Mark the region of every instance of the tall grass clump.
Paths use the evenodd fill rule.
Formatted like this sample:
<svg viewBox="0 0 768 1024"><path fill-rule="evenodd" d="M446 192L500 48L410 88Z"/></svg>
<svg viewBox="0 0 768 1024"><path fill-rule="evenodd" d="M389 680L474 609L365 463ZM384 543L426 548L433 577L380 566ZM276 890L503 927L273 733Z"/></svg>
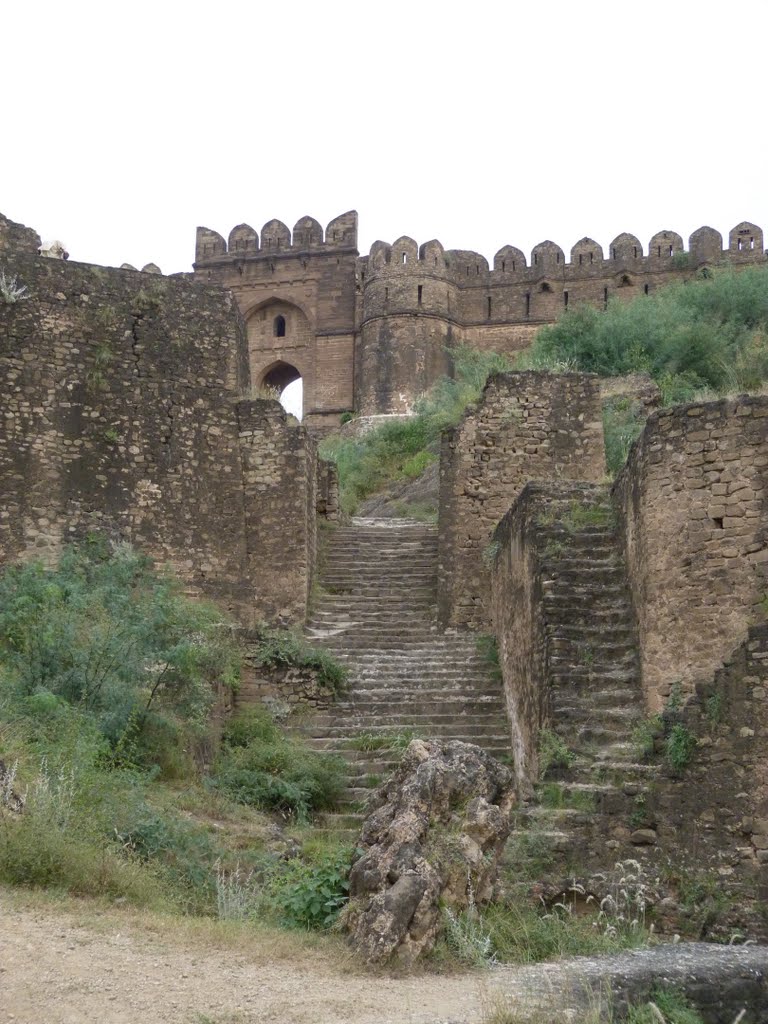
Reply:
<svg viewBox="0 0 768 1024"><path fill-rule="evenodd" d="M457 423L468 405L477 400L489 376L512 368L512 362L503 355L461 347L451 351L455 376L441 378L417 404L415 414L406 420L388 422L358 437L329 438L321 444L321 455L338 463L341 506L346 513L352 514L362 500L395 481L417 477L438 457L440 431Z"/></svg>
<svg viewBox="0 0 768 1024"><path fill-rule="evenodd" d="M611 302L605 312L583 304L564 314L557 323L540 331L527 358L530 365L555 368L565 364L574 369L611 377L644 370L659 383L665 405L697 399L703 392L710 397L725 393L757 390L768 378L768 268L756 267L740 271L724 270L683 283L670 285L650 295L639 297L629 303Z"/></svg>
<svg viewBox="0 0 768 1024"><path fill-rule="evenodd" d="M306 821L313 812L334 807L344 786L344 761L338 757L317 753L286 736L264 710L253 708L236 715L224 731L221 752L214 769L214 784L233 801L266 810L275 811L299 821Z"/></svg>

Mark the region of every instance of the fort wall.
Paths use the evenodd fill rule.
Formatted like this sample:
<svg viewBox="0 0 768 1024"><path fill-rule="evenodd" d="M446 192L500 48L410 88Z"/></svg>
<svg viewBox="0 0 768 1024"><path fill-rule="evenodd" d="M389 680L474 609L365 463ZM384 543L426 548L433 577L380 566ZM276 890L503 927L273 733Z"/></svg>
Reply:
<svg viewBox="0 0 768 1024"><path fill-rule="evenodd" d="M616 483L614 493L624 531L627 563L640 632L643 683L649 708L660 708L677 682L689 693L697 680L709 678L737 644L744 640L749 624L759 616L759 605L765 594L768 562L768 536L766 532L766 502L768 498L768 398L743 396L735 399L663 409L653 412Z"/></svg>
<svg viewBox="0 0 768 1024"><path fill-rule="evenodd" d="M304 618L314 562L318 464L314 442L304 427L291 427L277 402L240 402L249 385L244 328L230 294L195 282L38 257L5 248L1 268L27 289L27 296L15 303L0 300L0 385L3 395L3 430L0 434L0 562L35 557L51 562L66 543L96 529L132 542L179 575L191 590L217 599L247 623L262 617L297 622ZM7 247L10 235L0 232Z"/></svg>
<svg viewBox="0 0 768 1024"><path fill-rule="evenodd" d="M291 231L282 221L269 221L259 233L244 223L231 230L228 238L206 228L198 228L195 277L231 288L248 325L251 372L256 390L264 384L282 387L292 377L303 376L306 423L318 431L338 426L340 412L352 410L363 416L408 412L420 395L442 375L451 372L450 348L461 345L513 355L529 347L541 326L556 321L564 311L584 303L601 308L611 301L626 301L721 266L742 267L766 263L762 228L745 221L732 228L725 245L720 233L706 226L692 233L686 250L682 237L671 229L656 232L646 245L629 232L618 235L605 249L591 237L581 238L567 253L552 240L537 244L528 258L519 248L505 244L491 261L471 250L446 250L436 238L421 245L406 235L391 243L375 241L366 257L357 256L357 215L352 211L332 221L324 231L314 218L302 218ZM284 317L284 332L278 326L278 317Z"/></svg>
<svg viewBox="0 0 768 1024"><path fill-rule="evenodd" d="M439 519L439 618L442 625L481 627L490 621L487 568L483 562L483 553L490 541L494 528L529 481L551 479L598 481L605 475L605 458L598 378L583 374L553 375L541 372L530 371L492 375L477 405L470 408L456 428L444 433L441 449Z"/></svg>
<svg viewBox="0 0 768 1024"><path fill-rule="evenodd" d="M300 375L304 383L304 419L307 425L318 429L338 425L340 413L354 408L354 355L357 315L356 265L357 261L357 214L352 212L333 219L325 230L311 217L301 218L292 230L278 220L269 221L259 233L246 224L237 225L227 238L207 228L197 228L195 279L231 289L246 322L250 370L254 393L274 387L279 390Z"/></svg>

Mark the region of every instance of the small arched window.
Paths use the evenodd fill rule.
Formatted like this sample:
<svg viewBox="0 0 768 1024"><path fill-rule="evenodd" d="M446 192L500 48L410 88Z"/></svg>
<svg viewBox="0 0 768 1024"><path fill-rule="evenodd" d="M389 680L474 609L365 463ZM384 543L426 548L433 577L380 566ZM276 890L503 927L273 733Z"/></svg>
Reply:
<svg viewBox="0 0 768 1024"><path fill-rule="evenodd" d="M286 321L284 316L278 315L274 320L274 336L281 338L286 336Z"/></svg>

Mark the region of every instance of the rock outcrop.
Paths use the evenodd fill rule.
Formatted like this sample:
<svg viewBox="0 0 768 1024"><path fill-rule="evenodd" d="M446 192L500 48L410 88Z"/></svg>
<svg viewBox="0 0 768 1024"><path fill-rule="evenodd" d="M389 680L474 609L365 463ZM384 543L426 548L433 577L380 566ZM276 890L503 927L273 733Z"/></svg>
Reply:
<svg viewBox="0 0 768 1024"><path fill-rule="evenodd" d="M373 796L373 810L363 825L359 846L362 852L350 871L350 901L343 919L353 945L370 961L381 962L394 956L409 963L432 947L441 929L441 905L460 911L475 903L483 904L492 897L499 859L510 830L510 813L515 802L514 773L477 746L458 741L447 742L415 740L408 747L397 771Z"/></svg>

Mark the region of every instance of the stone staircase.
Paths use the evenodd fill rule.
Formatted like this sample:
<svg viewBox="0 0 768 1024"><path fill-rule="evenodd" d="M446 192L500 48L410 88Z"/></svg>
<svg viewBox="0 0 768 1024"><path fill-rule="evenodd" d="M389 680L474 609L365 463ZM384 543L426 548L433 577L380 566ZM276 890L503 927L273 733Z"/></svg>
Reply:
<svg viewBox="0 0 768 1024"><path fill-rule="evenodd" d="M636 850L644 820L648 783L656 769L640 761L631 733L645 715L641 691L637 640L627 580L607 489L588 485L561 486L537 522L536 537L545 638L546 674L550 705L550 729L569 751L570 765L550 768L545 781L536 787L537 798L520 816L518 834L535 832L544 840L562 869L610 864Z"/></svg>
<svg viewBox="0 0 768 1024"><path fill-rule="evenodd" d="M478 744L498 758L509 757L510 742L500 678L478 647L476 635L438 632L436 624L437 529L411 519L356 519L329 532L324 550L320 595L305 631L311 644L327 648L350 670L349 691L325 713L314 713L299 727L311 747L340 754L348 763L347 790L339 813L325 815L320 827L352 830L360 825L367 796L383 777L394 769L408 740L414 735L426 738L457 739Z"/></svg>

